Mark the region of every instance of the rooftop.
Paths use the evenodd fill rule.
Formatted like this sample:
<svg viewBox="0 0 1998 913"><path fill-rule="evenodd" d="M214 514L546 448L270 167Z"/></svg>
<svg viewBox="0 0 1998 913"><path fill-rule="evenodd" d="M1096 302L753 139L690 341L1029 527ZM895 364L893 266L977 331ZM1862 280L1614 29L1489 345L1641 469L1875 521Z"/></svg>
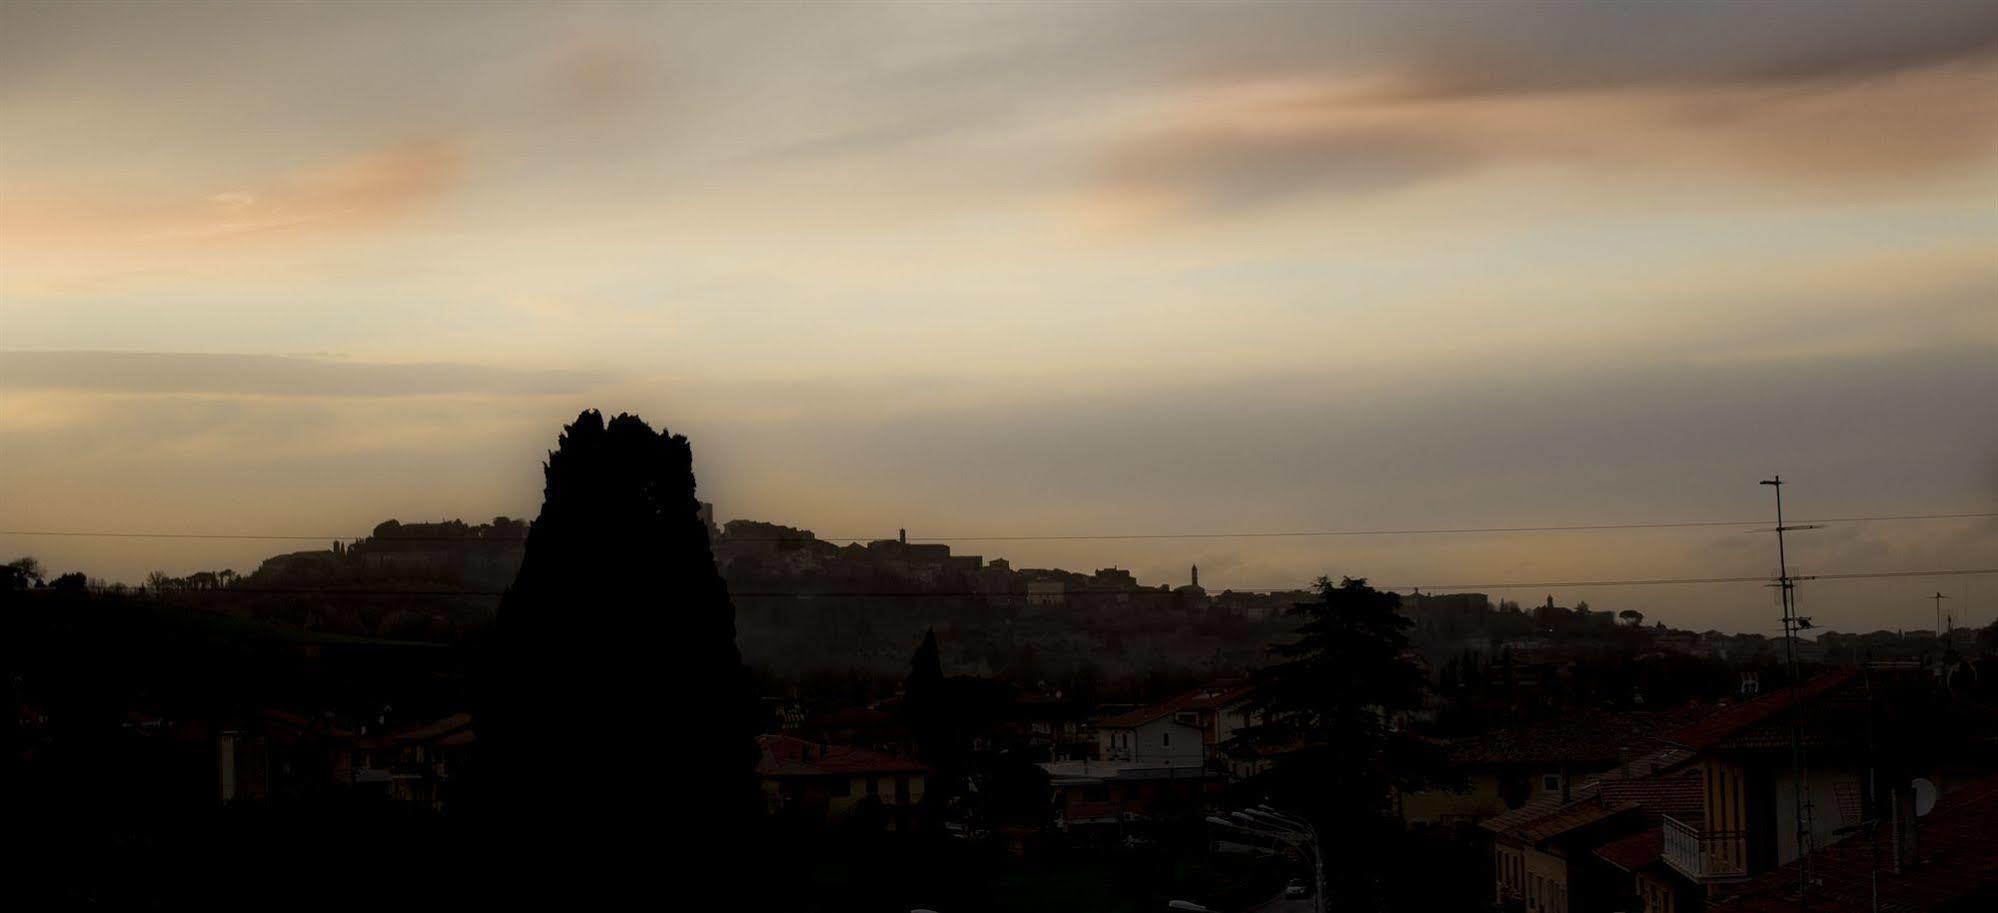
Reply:
<svg viewBox="0 0 1998 913"><path fill-rule="evenodd" d="M1139 761L1070 760L1064 761L1044 762L1038 765L1047 772L1055 785L1096 782L1107 780L1167 779L1196 779L1220 776L1201 764L1192 762L1176 765Z"/></svg>
<svg viewBox="0 0 1998 913"><path fill-rule="evenodd" d="M1661 736L1711 711L1707 708L1693 705L1667 711L1621 712L1587 708L1531 725L1495 730L1484 735L1455 743L1450 750L1452 764L1471 766L1524 766L1554 764L1591 764L1605 766L1616 764L1635 754L1651 754L1664 747Z"/></svg>
<svg viewBox="0 0 1998 913"><path fill-rule="evenodd" d="M1659 827L1648 827L1642 831L1606 844L1594 850L1596 856L1625 871L1635 871L1658 861L1663 851L1663 830Z"/></svg>
<svg viewBox="0 0 1998 913"><path fill-rule="evenodd" d="M1248 683L1237 681L1223 681L1193 689L1162 702L1098 720L1098 728L1133 728L1180 712L1218 709L1246 698L1253 689Z"/></svg>
<svg viewBox="0 0 1998 913"><path fill-rule="evenodd" d="M757 740L761 755L755 769L759 776L827 776L926 772L929 768L913 759L846 745L825 744L783 735L762 735Z"/></svg>
<svg viewBox="0 0 1998 913"><path fill-rule="evenodd" d="M1797 685L1719 710L1701 720L1671 733L1665 738L1672 743L1694 750L1708 750L1719 746L1769 720L1800 702L1822 696L1855 680L1860 672L1857 668L1846 668L1824 674Z"/></svg>

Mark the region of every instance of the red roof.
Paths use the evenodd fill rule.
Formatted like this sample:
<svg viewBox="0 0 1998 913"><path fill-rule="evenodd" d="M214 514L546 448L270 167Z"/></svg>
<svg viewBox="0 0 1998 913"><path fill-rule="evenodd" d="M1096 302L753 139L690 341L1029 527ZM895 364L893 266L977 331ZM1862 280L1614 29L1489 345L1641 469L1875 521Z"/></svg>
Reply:
<svg viewBox="0 0 1998 913"><path fill-rule="evenodd" d="M1595 855L1625 871L1635 871L1656 862L1662 856L1663 842L1663 828L1654 826L1607 844L1595 850Z"/></svg>
<svg viewBox="0 0 1998 913"><path fill-rule="evenodd" d="M1859 674L1859 668L1849 667L1821 675L1801 684L1717 711L1704 719L1666 735L1667 740L1696 750L1706 750L1750 729L1801 702L1821 696L1854 680Z"/></svg>
<svg viewBox="0 0 1998 913"><path fill-rule="evenodd" d="M1180 712L1218 709L1246 698L1253 690L1252 686L1238 682L1220 682L1194 689L1159 703L1099 720L1096 725L1100 728L1134 728Z"/></svg>
<svg viewBox="0 0 1998 913"><path fill-rule="evenodd" d="M276 709L265 709L262 713L267 734L283 742L312 738L324 738L338 740L352 739L356 733L325 720Z"/></svg>
<svg viewBox="0 0 1998 913"><path fill-rule="evenodd" d="M1828 846L1810 859L1814 885L1807 898L1812 913L1862 913L1871 909L1875 853L1882 862L1878 869L1879 910L1888 913L1933 910L1960 902L1967 911L1971 901L1998 900L1998 777L1990 778L1943 796L1931 814L1919 820L1916 867L1896 874L1889 863L1893 854L1891 836L1884 830L1871 841L1857 836ZM1799 908L1797 865L1795 861L1725 892L1712 908L1729 913L1791 913Z"/></svg>
<svg viewBox="0 0 1998 913"><path fill-rule="evenodd" d="M1609 801L1599 796L1594 800L1573 803L1543 818L1515 830L1511 835L1531 845L1537 845L1585 827L1591 826L1638 809L1636 803Z"/></svg>
<svg viewBox="0 0 1998 913"><path fill-rule="evenodd" d="M1527 825L1558 812L1564 804L1559 796L1554 794L1543 794L1531 798L1519 807L1479 822L1479 826L1494 833L1501 834L1513 833ZM1593 798L1594 786L1586 786L1579 792L1583 797Z"/></svg>
<svg viewBox="0 0 1998 913"><path fill-rule="evenodd" d="M764 776L831 776L926 772L929 768L913 759L846 745L824 744L784 735L762 735L756 740L762 753L756 768L758 774Z"/></svg>
<svg viewBox="0 0 1998 913"><path fill-rule="evenodd" d="M1641 806L1648 822L1657 824L1661 816L1668 815L1681 821L1698 822L1704 819L1704 785L1700 771L1694 767L1656 775L1627 778L1606 775L1597 785L1603 796L1612 801L1632 802Z"/></svg>
<svg viewBox="0 0 1998 913"><path fill-rule="evenodd" d="M1556 718L1524 726L1503 728L1453 745L1450 750L1452 764L1475 766L1521 766L1567 764L1613 765L1624 759L1655 752L1660 746L1660 736L1710 711L1706 707L1690 705L1672 710L1620 713L1597 709L1580 709Z"/></svg>
<svg viewBox="0 0 1998 913"><path fill-rule="evenodd" d="M473 720L469 713L457 713L435 721L398 730L390 734L389 739L395 742L424 743L432 742L461 730L469 729Z"/></svg>

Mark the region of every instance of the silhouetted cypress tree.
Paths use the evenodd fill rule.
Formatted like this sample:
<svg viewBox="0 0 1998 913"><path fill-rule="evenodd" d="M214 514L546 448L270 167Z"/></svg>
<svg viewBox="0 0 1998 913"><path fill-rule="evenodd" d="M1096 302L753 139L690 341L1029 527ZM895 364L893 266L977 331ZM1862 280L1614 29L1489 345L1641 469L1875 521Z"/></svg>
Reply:
<svg viewBox="0 0 1998 913"><path fill-rule="evenodd" d="M690 444L684 437L655 432L636 416L620 415L606 424L597 411L585 411L566 429L546 463L544 503L528 534L522 566L499 609L478 731L488 767L481 785L482 810L505 844L503 880L534 898L559 896L566 902L617 899L639 891L658 902L664 889L724 883L755 857L745 838L758 813L754 705L734 637L734 613L697 508Z"/></svg>

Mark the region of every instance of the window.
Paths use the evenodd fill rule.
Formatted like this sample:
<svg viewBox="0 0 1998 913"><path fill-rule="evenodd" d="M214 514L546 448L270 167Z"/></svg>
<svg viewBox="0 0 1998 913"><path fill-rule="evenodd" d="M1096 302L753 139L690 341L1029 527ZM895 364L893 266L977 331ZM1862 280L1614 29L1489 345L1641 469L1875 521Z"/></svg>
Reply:
<svg viewBox="0 0 1998 913"><path fill-rule="evenodd" d="M829 796L850 796L852 792L852 781L843 777L830 780L827 785L827 792Z"/></svg>
<svg viewBox="0 0 1998 913"><path fill-rule="evenodd" d="M1099 803L1109 801L1109 791L1107 787L1100 785L1085 787L1082 794L1083 800L1087 802Z"/></svg>
<svg viewBox="0 0 1998 913"><path fill-rule="evenodd" d="M866 794L870 796L878 796L879 792L879 777L870 774L866 779Z"/></svg>
<svg viewBox="0 0 1998 913"><path fill-rule="evenodd" d="M1161 733L1161 746L1165 748L1169 748L1171 743L1170 740L1171 733L1168 731Z"/></svg>
<svg viewBox="0 0 1998 913"><path fill-rule="evenodd" d="M1561 786L1561 777L1557 774L1543 775L1542 781L1543 783L1543 790L1549 792L1556 792L1560 790Z"/></svg>

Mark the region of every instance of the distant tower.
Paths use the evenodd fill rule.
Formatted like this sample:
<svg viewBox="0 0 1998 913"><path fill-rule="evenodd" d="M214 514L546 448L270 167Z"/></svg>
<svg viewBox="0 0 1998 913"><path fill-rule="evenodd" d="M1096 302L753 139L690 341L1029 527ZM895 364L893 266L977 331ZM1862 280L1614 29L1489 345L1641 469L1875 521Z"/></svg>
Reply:
<svg viewBox="0 0 1998 913"><path fill-rule="evenodd" d="M1199 577L1197 564L1191 566L1191 585L1197 589L1199 586Z"/></svg>
<svg viewBox="0 0 1998 913"><path fill-rule="evenodd" d="M898 543L906 545L907 542L906 529L904 528L898 530Z"/></svg>

